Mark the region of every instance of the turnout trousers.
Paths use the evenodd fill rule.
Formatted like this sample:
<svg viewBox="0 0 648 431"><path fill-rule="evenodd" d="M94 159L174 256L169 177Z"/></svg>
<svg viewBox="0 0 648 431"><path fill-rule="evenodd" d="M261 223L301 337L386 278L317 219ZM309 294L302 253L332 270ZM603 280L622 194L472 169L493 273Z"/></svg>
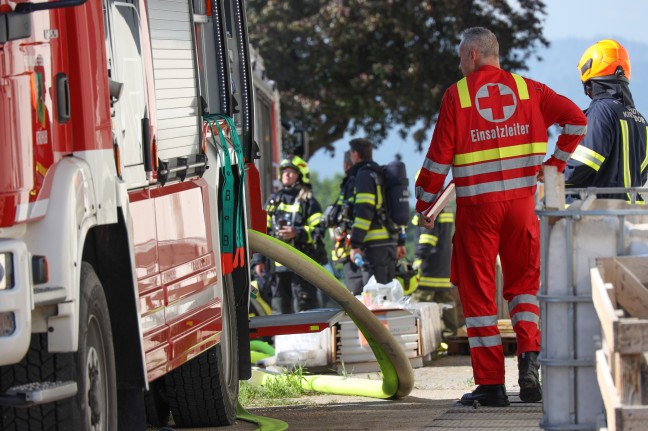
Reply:
<svg viewBox="0 0 648 431"><path fill-rule="evenodd" d="M496 299L496 280L495 273L496 257L499 252L503 274L503 296L508 301L511 320L517 339L517 355L529 351L540 352L539 310L537 297L540 281L540 251L539 222L534 210L534 198L532 197L474 205L457 206L456 229L453 239L453 251L451 269L451 282L458 287L466 322L474 379L477 385L504 384L504 357L501 337L497 326L498 314Z"/></svg>

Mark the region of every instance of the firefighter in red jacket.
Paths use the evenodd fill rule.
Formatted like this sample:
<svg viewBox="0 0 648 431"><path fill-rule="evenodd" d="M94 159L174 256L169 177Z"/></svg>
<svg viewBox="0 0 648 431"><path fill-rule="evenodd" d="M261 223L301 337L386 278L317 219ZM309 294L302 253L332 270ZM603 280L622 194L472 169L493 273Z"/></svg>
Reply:
<svg viewBox="0 0 648 431"><path fill-rule="evenodd" d="M540 350L539 311L537 297L540 275L539 248L539 223L534 211L536 183L543 180L543 162L547 149L547 128L556 123L563 127L554 152L544 164L556 166L560 172L586 132L586 117L575 104L543 84L500 69L498 40L490 30L480 27L464 30L459 48L460 67L464 77L445 92L431 143L416 185L417 212L422 215L441 190L446 176L451 170L456 186L457 206L450 281L458 287L466 320L474 378L477 388L463 396L460 402L469 406L478 401L481 405L509 406L504 383L505 374L503 349L497 321L495 262L499 252L504 276L503 296L508 301L511 320L517 337L520 398L525 402L541 401L537 356ZM423 215L419 217L422 226L431 229L435 221Z"/></svg>

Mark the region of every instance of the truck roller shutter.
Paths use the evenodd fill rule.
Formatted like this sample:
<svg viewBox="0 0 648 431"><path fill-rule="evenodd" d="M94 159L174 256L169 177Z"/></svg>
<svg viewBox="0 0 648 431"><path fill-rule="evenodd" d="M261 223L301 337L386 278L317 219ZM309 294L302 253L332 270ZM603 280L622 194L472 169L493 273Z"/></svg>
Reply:
<svg viewBox="0 0 648 431"><path fill-rule="evenodd" d="M198 153L201 135L201 114L195 50L193 12L190 0L148 0L155 85L155 95L157 107L158 129L157 135L158 157L162 160L169 160Z"/></svg>

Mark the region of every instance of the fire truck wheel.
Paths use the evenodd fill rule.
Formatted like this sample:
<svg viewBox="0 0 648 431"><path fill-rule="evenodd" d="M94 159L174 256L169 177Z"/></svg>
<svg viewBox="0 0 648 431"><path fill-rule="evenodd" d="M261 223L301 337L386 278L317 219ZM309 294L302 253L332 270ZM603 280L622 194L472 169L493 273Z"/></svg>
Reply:
<svg viewBox="0 0 648 431"><path fill-rule="evenodd" d="M91 265L83 261L81 272L80 289L79 332L79 341L78 350L75 356L76 368L76 380L79 386L76 398L69 401L81 407L81 415L82 429L90 429L117 430L117 403L116 372L111 327L108 308L103 288Z"/></svg>
<svg viewBox="0 0 648 431"><path fill-rule="evenodd" d="M166 394L176 427L184 428L233 425L236 418L239 378L238 342L233 283L231 275L223 275L223 293L222 336L219 344L194 358L165 376Z"/></svg>

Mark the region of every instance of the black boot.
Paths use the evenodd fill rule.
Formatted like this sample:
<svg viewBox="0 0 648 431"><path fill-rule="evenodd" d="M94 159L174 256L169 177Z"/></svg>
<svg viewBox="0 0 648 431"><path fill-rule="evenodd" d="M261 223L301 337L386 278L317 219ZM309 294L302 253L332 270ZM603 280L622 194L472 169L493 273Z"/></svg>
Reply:
<svg viewBox="0 0 648 431"><path fill-rule="evenodd" d="M460 401L461 404L466 405L472 405L476 402L483 406L502 407L508 406L510 404L507 396L505 387L502 383L498 385L480 385L471 393L464 394Z"/></svg>
<svg viewBox="0 0 648 431"><path fill-rule="evenodd" d="M521 354L518 358L519 379L518 381L520 388L520 399L524 402L538 402L542 400L542 394L538 371L539 367L537 359L538 357L538 352L526 352Z"/></svg>

